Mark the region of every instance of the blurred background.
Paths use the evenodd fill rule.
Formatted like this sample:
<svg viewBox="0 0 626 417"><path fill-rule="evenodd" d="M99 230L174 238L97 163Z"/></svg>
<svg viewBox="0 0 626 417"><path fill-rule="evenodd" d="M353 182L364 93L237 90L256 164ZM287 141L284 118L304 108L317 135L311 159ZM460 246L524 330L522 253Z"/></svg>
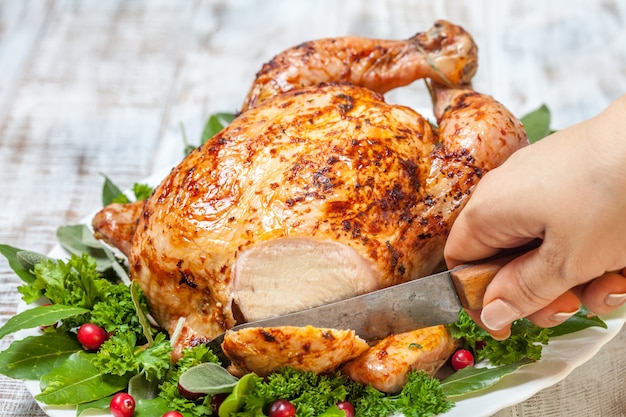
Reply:
<svg viewBox="0 0 626 417"><path fill-rule="evenodd" d="M56 243L55 230L60 225L76 223L99 207L104 173L122 188L175 164L183 157L184 139L198 144L205 121L212 112L236 112L260 66L283 49L315 38L352 35L376 38L403 39L430 28L436 19L446 19L461 25L473 35L479 47L479 69L473 83L476 90L492 95L520 116L546 103L552 114L552 127L559 129L593 116L626 91L626 2L618 0L430 0L232 0L226 1L106 0L1 0L0 13L0 242L46 254ZM603 415L626 415L623 389L626 349L622 333L591 362L563 382L522 404L502 412L498 416ZM44 416L21 383L0 377L0 416ZM3 257L0 261L0 325L15 313L19 298L14 288L19 284ZM388 101L428 110L431 103L423 82L388 93ZM11 338L0 340L0 350L7 347Z"/></svg>

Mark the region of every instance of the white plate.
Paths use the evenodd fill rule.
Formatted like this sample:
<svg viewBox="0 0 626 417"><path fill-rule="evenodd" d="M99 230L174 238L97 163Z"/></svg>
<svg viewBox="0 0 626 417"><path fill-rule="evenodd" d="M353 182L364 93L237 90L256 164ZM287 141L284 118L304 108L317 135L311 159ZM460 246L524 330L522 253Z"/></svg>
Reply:
<svg viewBox="0 0 626 417"><path fill-rule="evenodd" d="M553 339L543 350L542 359L535 363L528 365L505 377L495 385L485 390L465 396L457 401L455 407L443 416L448 417L488 417L503 409L524 401L540 391L557 383L565 378L576 368L589 360L621 330L626 320L626 307L603 317L608 326L607 330L595 327L572 334ZM54 407L39 403L43 411L50 417L76 417L75 407ZM169 173L168 168L140 182L152 185L157 184ZM40 393L38 381L25 381L26 387L33 396ZM59 246L53 249L49 255L54 258L65 258L68 254ZM16 339L39 334L35 329L16 333ZM91 412L84 414L95 417L111 417L108 413ZM92 215L84 220L86 224L90 224ZM22 303L21 308L26 308Z"/></svg>

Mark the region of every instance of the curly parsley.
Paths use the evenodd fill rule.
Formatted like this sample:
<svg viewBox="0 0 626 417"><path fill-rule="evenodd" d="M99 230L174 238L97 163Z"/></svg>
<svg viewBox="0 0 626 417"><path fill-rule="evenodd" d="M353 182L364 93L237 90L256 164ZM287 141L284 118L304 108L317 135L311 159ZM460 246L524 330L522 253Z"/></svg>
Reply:
<svg viewBox="0 0 626 417"><path fill-rule="evenodd" d="M136 346L137 342L137 338L133 332L119 332L106 341L100 348L92 362L100 371L109 374L122 376L128 373L138 374L144 372L146 380L153 382L162 380L165 376L171 365L171 360L170 353L172 348L164 333L158 333L153 342L150 346Z"/></svg>
<svg viewBox="0 0 626 417"><path fill-rule="evenodd" d="M160 391L158 396L166 401L169 407L182 412L188 412L195 416L211 415L211 396L205 396L195 401L187 399L181 396L178 387L178 381L181 374L192 367L207 362L220 363L217 357L206 345L199 345L191 348L183 349L182 356L166 373L165 379L159 386Z"/></svg>
<svg viewBox="0 0 626 417"><path fill-rule="evenodd" d="M543 345L547 345L551 334L551 329L541 328L533 324L528 319L519 319L512 324L510 337L503 341L497 341L475 323L464 310L460 310L458 321L448 325L448 329L453 337L464 341L467 347L474 351L478 360L487 359L493 365L506 365L515 363L525 358L540 360Z"/></svg>

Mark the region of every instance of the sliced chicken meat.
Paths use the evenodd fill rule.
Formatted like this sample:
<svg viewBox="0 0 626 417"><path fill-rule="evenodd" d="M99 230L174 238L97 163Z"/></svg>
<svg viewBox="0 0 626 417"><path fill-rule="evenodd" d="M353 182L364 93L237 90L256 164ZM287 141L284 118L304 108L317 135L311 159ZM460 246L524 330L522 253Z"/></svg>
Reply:
<svg viewBox="0 0 626 417"><path fill-rule="evenodd" d="M350 330L322 329L309 326L305 327L292 327L287 326L270 328L246 328L235 331L227 331L222 346L224 352L231 361L230 372L235 375L240 375L253 372L261 376L265 376L277 370L287 367L319 373L331 372L337 370L339 366L351 359L356 358L369 348L368 344L357 336Z"/></svg>
<svg viewBox="0 0 626 417"><path fill-rule="evenodd" d="M370 385L380 391L391 393L399 392L407 381L407 374L413 370L423 370L433 377L445 363L458 346L458 341L451 337L445 326L441 325L407 332L390 336L380 341L362 354L344 365L341 370L352 379L365 385Z"/></svg>

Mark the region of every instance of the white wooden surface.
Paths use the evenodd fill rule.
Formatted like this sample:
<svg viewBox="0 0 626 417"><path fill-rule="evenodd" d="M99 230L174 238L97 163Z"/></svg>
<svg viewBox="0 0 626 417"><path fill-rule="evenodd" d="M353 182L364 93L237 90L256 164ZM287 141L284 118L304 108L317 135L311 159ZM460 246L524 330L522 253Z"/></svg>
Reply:
<svg viewBox="0 0 626 417"><path fill-rule="evenodd" d="M55 245L55 231L58 226L77 222L99 206L103 172L124 187L178 161L182 156L181 123L191 141L197 141L207 115L216 111L237 110L257 69L278 51L303 41L326 36L356 35L385 38L404 38L428 28L436 18L445 18L465 26L474 36L480 48L480 67L474 86L479 90L493 95L520 115L546 102L553 112L554 127L560 128L596 114L626 89L626 2L618 0L518 0L514 2L495 0L361 0L167 1L129 0L1 0L0 9L0 242L45 253ZM626 416L626 330L590 361L558 384L517 405L495 414L499 417L526 416ZM0 416L44 416L20 382L0 377ZM2 258L0 262L0 325L15 313L19 297L15 290L19 282ZM430 106L422 83L390 93L387 100L422 108ZM0 349L7 348L11 337L0 340Z"/></svg>

